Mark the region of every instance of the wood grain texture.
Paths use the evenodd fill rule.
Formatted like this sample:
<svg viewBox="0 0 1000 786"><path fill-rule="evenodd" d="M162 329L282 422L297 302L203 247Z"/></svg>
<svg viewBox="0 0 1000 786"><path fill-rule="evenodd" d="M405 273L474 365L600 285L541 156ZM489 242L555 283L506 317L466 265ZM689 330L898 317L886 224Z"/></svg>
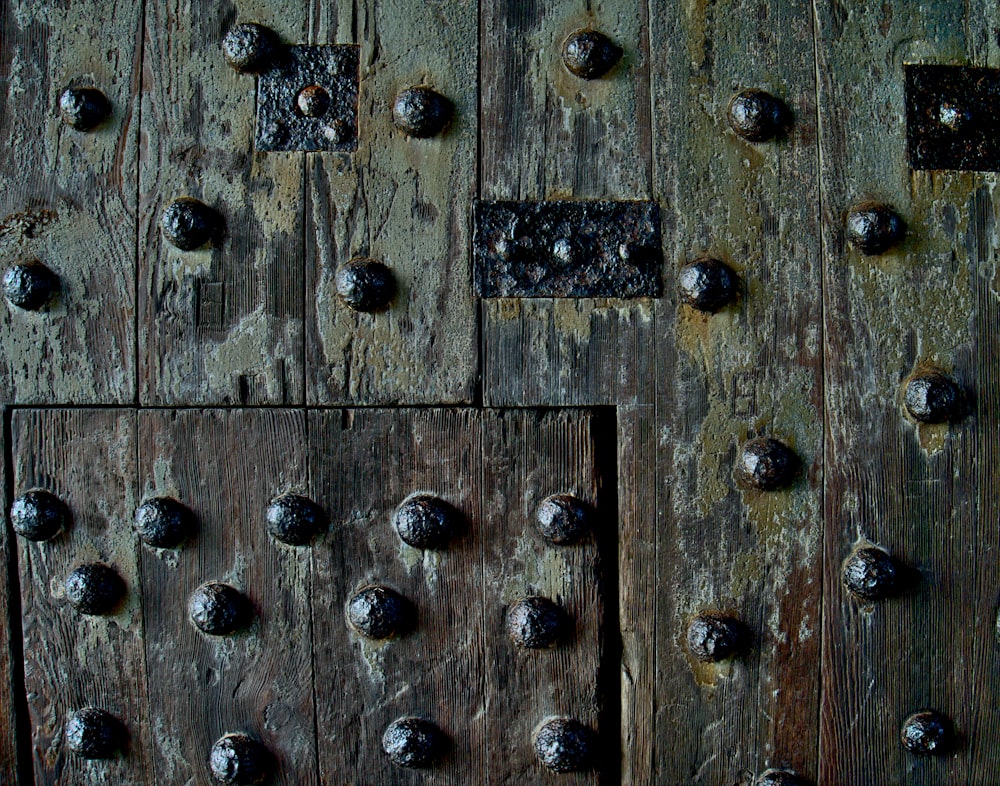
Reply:
<svg viewBox="0 0 1000 786"><path fill-rule="evenodd" d="M25 705L20 699L23 692L23 656L19 604L20 594L15 555L17 548L14 532L7 524L7 513L12 502L7 468L8 444L6 423L10 413L5 409L3 432L0 441L3 459L0 475L0 497L3 501L5 514L3 531L0 535L0 632L0 783L16 785L20 750L30 747L30 741L23 738L23 730L26 726Z"/></svg>
<svg viewBox="0 0 1000 786"><path fill-rule="evenodd" d="M604 575L599 545L608 541L604 528L616 526L614 511L596 511L594 531L577 545L550 545L537 531L535 515L539 504L550 494L572 494L597 509L599 489L592 418L577 411L550 412L489 410L484 413L483 519L480 531L484 548L483 603L486 645L486 736L493 754L486 778L489 784L541 783L599 784L598 770L556 775L540 767L533 748L533 731L549 717L571 717L587 725L599 736L599 765L618 777L616 728L603 729L600 724L604 701L601 667L605 632L605 606ZM511 604L527 596L541 596L558 603L572 622L572 635L551 649L534 650L516 646L506 634L506 614Z"/></svg>
<svg viewBox="0 0 1000 786"><path fill-rule="evenodd" d="M315 42L358 43L361 48L358 151L351 155L309 156L305 199L306 233L308 401L323 404L445 404L471 402L478 368L476 307L471 288L469 223L477 179L476 162L478 92L476 34L477 3L472 0L420 3L407 0L380 0L334 5L316 0L313 31ZM353 257L372 257L391 268L397 289L389 309L378 313L358 313L348 308L336 295L336 268ZM429 139L409 138L393 126L391 113L396 94L413 85L426 85L445 95L454 105L455 117L443 134Z"/></svg>
<svg viewBox="0 0 1000 786"><path fill-rule="evenodd" d="M480 41L482 106L479 196L484 199L642 199L651 196L651 136L647 5L637 0L597 4L575 0L481 3ZM651 366L652 300L608 300L490 299L482 301L482 349L484 401L493 406L616 404L651 400L653 386L646 384ZM572 75L561 62L562 43L571 32L589 26L606 34L625 50L622 60L606 77L588 82Z"/></svg>
<svg viewBox="0 0 1000 786"><path fill-rule="evenodd" d="M470 410L372 410L314 412L309 414L312 495L331 512L331 536L314 550L316 593L314 600L317 719L321 782L375 786L383 784L464 784L484 780L495 763L487 758L484 714L490 710L484 691L483 567L482 460L482 415ZM422 551L403 544L391 523L396 509L409 495L418 492L433 494L451 503L464 517L467 530L444 550ZM417 611L414 630L389 641L372 641L354 633L345 619L345 605L355 592L369 584L384 584L405 596ZM429 770L408 770L393 766L381 748L382 733L395 719L416 715L436 723L451 740L450 750L439 765Z"/></svg>
<svg viewBox="0 0 1000 786"><path fill-rule="evenodd" d="M0 127L5 142L0 151L0 267L37 258L60 278L60 291L45 312L24 311L4 301L0 310L0 401L25 403L121 403L133 401L135 393L134 349L136 229L136 174L138 127L139 26L142 4L128 0L76 2L65 4L13 0L0 4ZM67 86L92 86L102 90L113 106L113 116L92 132L79 132L62 123L58 98Z"/></svg>
<svg viewBox="0 0 1000 786"><path fill-rule="evenodd" d="M276 758L277 770L270 782L277 784L314 784L318 783L314 717L311 614L312 580L310 550L277 544L266 532L264 514L271 499L286 492L305 493L308 485L305 414L281 409L140 411L139 475L144 496L172 496L187 505L198 518L198 532L191 543L177 551L142 548L143 595L150 688L149 711L154 743L151 753L158 773L172 783L213 784L207 764L212 744L226 733L243 732L264 743ZM256 618L250 628L229 636L207 636L188 620L188 598L197 587L208 581L222 581L242 592L253 604Z"/></svg>
<svg viewBox="0 0 1000 786"><path fill-rule="evenodd" d="M50 541L38 543L18 539L24 654L25 689L31 718L34 783L73 786L95 784L148 784L151 771L141 574L131 520L137 500L135 469L136 441L135 413L131 410L21 410L13 413L12 441L15 495L33 488L45 488L65 502L73 514L70 530ZM66 724L73 711L94 705L118 717L127 727L130 739L123 754L114 759L87 761L69 751L64 738ZM64 581L73 568L94 561L112 566L124 580L128 593L121 607L111 616L88 616L77 613L65 600Z"/></svg>
<svg viewBox="0 0 1000 786"><path fill-rule="evenodd" d="M769 766L791 768L812 780L817 770L822 533L822 327L812 10L806 1L763 5L737 0L725 3L659 4L650 21L651 78L654 110L654 192L664 208L665 292L675 292L676 269L700 255L716 256L738 271L744 286L740 302L711 316L662 300L656 314L656 418L659 467L656 478L656 747L654 768L641 770L636 783L679 784L748 783ZM732 472L741 442L758 434L782 439L800 456L805 469L791 488L776 492L746 492L736 488ZM746 656L716 665L699 664L686 650L686 628L692 616L701 610L723 610L741 618L755 637ZM726 119L732 95L748 88L766 89L787 103L795 118L789 135L773 143L750 144L735 136Z"/></svg>
<svg viewBox="0 0 1000 786"><path fill-rule="evenodd" d="M903 62L998 65L995 31L1000 18L995 7L897 2L849 10L837 3L816 2L823 191L823 231L825 268L827 447L825 569L821 783L878 781L912 784L993 782L1000 765L1000 721L995 680L998 664L996 605L998 594L995 455L997 423L995 406L997 175L948 172L911 172L906 161ZM841 564L856 544L876 543L921 573L920 585L907 595L883 603L859 605L841 588ZM915 368L931 364L953 374L974 397L973 415L953 426L915 426L901 407L903 383ZM909 226L902 246L878 257L864 257L846 244L843 225L849 205L865 197L892 204ZM914 757L899 745L900 726L908 715L929 706L952 716L962 742L945 757Z"/></svg>
<svg viewBox="0 0 1000 786"><path fill-rule="evenodd" d="M222 55L221 40L236 21L256 21L273 29L287 44L305 41L308 8L303 4L284 6L257 0L238 5L171 1L150 4L145 16L142 115L143 138L140 167L139 357L140 401L145 404L283 404L303 401L303 223L304 153L256 153L254 149L255 78L232 71ZM159 222L163 208L178 196L194 196L216 209L226 221L226 238L216 246L182 253L162 239Z"/></svg>

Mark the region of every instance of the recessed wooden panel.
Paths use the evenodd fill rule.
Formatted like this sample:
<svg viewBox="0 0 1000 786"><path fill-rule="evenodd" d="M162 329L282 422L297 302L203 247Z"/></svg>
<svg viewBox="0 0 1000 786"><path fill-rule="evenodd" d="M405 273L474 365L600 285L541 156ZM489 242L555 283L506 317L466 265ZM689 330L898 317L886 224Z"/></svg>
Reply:
<svg viewBox="0 0 1000 786"><path fill-rule="evenodd" d="M69 530L51 540L37 543L18 538L26 702L30 715L35 784L147 784L151 771L151 741L147 699L142 592L143 579L131 521L138 497L135 474L136 436L135 412L130 410L20 410L12 416L12 444L15 496L38 487L57 495L69 508L73 519ZM130 739L123 753L114 759L87 761L69 750L65 740L66 725L73 711L92 706L108 711L126 725ZM94 561L114 567L128 589L122 605L110 616L91 616L78 613L66 600L64 582L72 569Z"/></svg>
<svg viewBox="0 0 1000 786"><path fill-rule="evenodd" d="M136 214L139 46L141 5L128 0L109 2L90 0L57 6L48 3L25 0L5 4L0 23L0 127L5 141L0 151L0 268L37 258L59 278L59 291L44 311L25 311L3 300L0 304L0 401L26 403L124 403L134 399ZM62 123L59 110L60 95L67 86L92 86L102 91L114 107L110 118L91 132L80 132Z"/></svg>
<svg viewBox="0 0 1000 786"><path fill-rule="evenodd" d="M195 538L178 550L141 549L145 634L150 687L149 714L156 745L150 750L157 774L171 783L213 784L207 764L212 744L226 733L245 733L264 743L277 760L273 784L317 784L311 644L311 553L309 548L278 544L265 530L265 512L271 499L285 492L305 493L308 483L305 416L300 410L147 410L139 412L139 480L143 496L171 496L189 507L199 520ZM206 636L188 618L188 600L197 586L219 580L241 591L253 604L255 619L248 629L229 636Z"/></svg>

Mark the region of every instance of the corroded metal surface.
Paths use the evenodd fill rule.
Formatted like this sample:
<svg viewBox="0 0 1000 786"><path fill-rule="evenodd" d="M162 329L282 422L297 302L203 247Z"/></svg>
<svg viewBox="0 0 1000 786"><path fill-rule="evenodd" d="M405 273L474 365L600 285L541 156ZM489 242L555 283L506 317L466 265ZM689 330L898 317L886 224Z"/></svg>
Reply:
<svg viewBox="0 0 1000 786"><path fill-rule="evenodd" d="M477 203L475 207L475 233L473 242L477 293L482 297L659 297L661 290L659 269L661 261L659 206L655 202L573 201L528 202L497 201Z"/></svg>

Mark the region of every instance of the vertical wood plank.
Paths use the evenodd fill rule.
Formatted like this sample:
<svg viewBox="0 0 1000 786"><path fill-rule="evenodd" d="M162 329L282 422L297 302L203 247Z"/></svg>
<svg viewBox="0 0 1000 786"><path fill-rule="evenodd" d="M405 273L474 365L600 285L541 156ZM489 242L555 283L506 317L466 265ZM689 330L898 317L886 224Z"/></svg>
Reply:
<svg viewBox="0 0 1000 786"><path fill-rule="evenodd" d="M486 199L649 199L652 169L647 4L638 0L599 4L577 0L482 3L480 30L482 114L480 198ZM606 300L488 299L483 302L483 399L490 406L613 404L651 399L652 386L643 384L651 367L652 300ZM562 43L571 32L589 26L606 34L625 50L621 62L605 77L587 82L571 74L561 62Z"/></svg>
<svg viewBox="0 0 1000 786"><path fill-rule="evenodd" d="M10 412L5 408L3 415L3 430L0 439L0 454L2 461L0 472L0 484L5 514L3 531L0 537L0 586L3 590L0 594L0 783L18 784L18 763L30 758L19 758L19 749L29 745L22 732L28 720L22 716L26 709L23 680L23 644L21 640L21 624L18 598L20 594L17 567L15 535L8 523L8 515L12 501L10 480L8 471L9 427ZM24 772L24 781L30 780L31 774Z"/></svg>
<svg viewBox="0 0 1000 786"><path fill-rule="evenodd" d="M652 63L655 194L665 209L665 292L675 292L677 268L702 255L716 256L737 270L744 285L740 302L713 315L663 306L656 314L658 474L656 478L656 767L638 782L711 784L752 782L767 767L791 768L809 779L816 778L820 637L822 498L822 337L812 11L808 1L767 4L734 0L725 3L651 4L650 50L657 53ZM741 491L734 482L733 469L742 441L758 435L781 439L798 454L805 470L790 489L774 492ZM735 136L726 119L731 96L747 88L762 88L784 100L795 118L789 134L777 141L752 145ZM754 640L745 656L718 665L697 663L686 648L689 619L704 609L735 613L749 628Z"/></svg>
<svg viewBox="0 0 1000 786"><path fill-rule="evenodd" d="M606 636L604 578L598 544L608 540L603 529L616 525L614 514L597 510L599 483L590 415L578 412L541 413L527 410L504 412L494 410L484 413L483 525L481 531L485 549L483 586L486 646L487 736L494 752L485 778L490 784L525 783L595 784L599 782L598 768L612 771L617 779L617 728L601 729L600 714L606 698L602 692L602 650ZM536 759L532 732L549 717L570 717L588 726L596 734L600 755L595 757L595 769L562 775L545 770ZM572 632L552 649L528 649L514 645L506 631L506 612L513 603L528 596L541 596L557 603L567 614ZM577 544L552 545L538 533L534 518L539 505L550 494L572 494L594 508L593 531Z"/></svg>
<svg viewBox="0 0 1000 786"><path fill-rule="evenodd" d="M996 776L1000 729L995 686L982 676L997 670L995 479L991 467L997 425L995 412L996 252L997 175L910 171L906 157L904 62L998 66L995 30L1000 20L995 6L898 2L846 11L838 3L816 2L826 308L826 393L828 420L826 511L821 783L876 779L913 784L989 781ZM853 602L841 585L841 563L861 543L877 544L920 573L920 584L902 597L871 605ZM903 413L902 391L906 378L920 366L935 366L955 376L974 398L971 416L953 426L918 426ZM908 225L906 240L897 248L877 257L864 257L845 242L844 219L851 204L866 198L892 204ZM915 757L900 746L900 726L909 714L930 706L952 717L962 741L944 757Z"/></svg>
<svg viewBox="0 0 1000 786"><path fill-rule="evenodd" d="M313 496L331 511L331 536L313 552L317 590L314 600L317 719L321 782L356 784L466 784L484 779L497 762L486 754L483 716L488 710L483 692L482 557L483 522L480 491L482 468L481 414L469 410L354 410L345 412L317 411L309 414ZM415 492L434 494L454 506L465 518L466 530L444 550L422 551L403 544L391 523L397 506ZM383 642L365 639L350 628L345 617L347 603L355 592L370 584L386 585L408 599L416 611L415 627L404 635ZM396 719L415 715L436 723L451 739L451 749L436 768L409 771L392 765L382 749L382 732Z"/></svg>
<svg viewBox="0 0 1000 786"><path fill-rule="evenodd" d="M476 182L477 106L476 1L448 0L431 4L397 0L368 0L334 16L329 3L315 2L317 42L356 43L361 47L358 150L350 155L311 156L307 159L306 220L308 398L311 403L449 404L472 401L478 364L476 308L471 288L469 223ZM397 291L388 309L378 313L353 312L337 296L335 278L338 267L354 257L372 257L391 268ZM454 119L442 135L427 139L409 138L392 125L392 106L398 92L420 83L433 88L454 103Z"/></svg>
<svg viewBox="0 0 1000 786"><path fill-rule="evenodd" d="M308 9L255 0L232 5L170 1L150 4L145 23L142 115L143 139L140 169L139 357L140 401L150 404L283 404L303 401L303 153L258 153L254 151L255 77L238 74L227 65L221 50L221 40L234 22L255 21L271 28L288 44L305 42ZM214 208L226 221L226 236L218 245L185 253L162 239L160 221L164 206L179 196L194 196Z"/></svg>
<svg viewBox="0 0 1000 786"><path fill-rule="evenodd" d="M32 750L36 784L146 784L150 771L150 736L144 651L143 584L131 519L137 501L135 412L131 410L21 410L14 413L12 423L14 487L17 495L33 488L47 489L69 506L73 518L69 530L49 541L37 543L19 539L18 554L21 590L25 682L32 729ZM69 751L64 738L67 720L74 711L91 706L104 709L126 725L130 739L123 754L113 759L88 761ZM64 580L79 564L99 562L112 566L123 579L128 591L120 608L110 616L88 616L77 613L65 599Z"/></svg>
<svg viewBox="0 0 1000 786"><path fill-rule="evenodd" d="M44 311L22 310L4 301L0 309L0 400L23 403L126 403L135 396L135 287L139 45L142 4L132 0L88 1L59 5L31 0L11 0L0 5L0 128L4 142L0 154L0 269L36 258L58 276L61 289ZM93 131L79 132L63 124L59 111L59 97L67 86L89 86L99 88L113 105L113 116Z"/></svg>
<svg viewBox="0 0 1000 786"><path fill-rule="evenodd" d="M145 410L140 412L139 472L145 497L168 495L189 506L199 521L194 539L178 551L141 548L147 652L150 681L150 715L155 744L152 755L157 773L171 783L213 784L207 764L212 744L226 733L245 733L264 743L276 758L277 770L270 782L277 784L317 784L311 640L311 549L278 544L266 532L264 514L271 499L286 492L305 493L308 483L305 416L301 411L258 409L254 410ZM251 627L230 636L208 636L197 629L188 618L188 599L197 586L219 580L240 590L252 602L256 615Z"/></svg>

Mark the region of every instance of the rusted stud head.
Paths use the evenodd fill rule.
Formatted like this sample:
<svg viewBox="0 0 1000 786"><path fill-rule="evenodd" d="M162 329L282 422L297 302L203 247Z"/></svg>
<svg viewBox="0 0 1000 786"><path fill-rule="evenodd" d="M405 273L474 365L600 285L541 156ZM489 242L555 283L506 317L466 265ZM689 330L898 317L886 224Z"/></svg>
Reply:
<svg viewBox="0 0 1000 786"><path fill-rule="evenodd" d="M161 229L166 240L181 251L189 251L201 248L211 241L218 239L222 229L222 219L217 211L197 199L190 197L181 197L170 202L164 210L161 219Z"/></svg>
<svg viewBox="0 0 1000 786"><path fill-rule="evenodd" d="M3 277L3 289L6 299L14 306L25 310L36 311L43 309L50 301L55 292L59 289L59 278L38 260L32 260L12 265L6 270Z"/></svg>
<svg viewBox="0 0 1000 786"><path fill-rule="evenodd" d="M394 517L394 526L401 539L410 546L421 549L440 549L446 547L451 539L457 534L459 527L460 515L456 509L442 499L429 495L415 495L407 499L397 510Z"/></svg>
<svg viewBox="0 0 1000 786"><path fill-rule="evenodd" d="M142 542L154 548L171 549L177 548L193 535L196 528L195 517L189 508L173 498L165 497L156 497L145 500L136 510L134 516L134 529Z"/></svg>
<svg viewBox="0 0 1000 786"><path fill-rule="evenodd" d="M959 421L965 413L965 396L961 386L954 380L940 372L925 372L910 378L906 384L904 394L904 404L907 412L915 420L921 423L935 424Z"/></svg>
<svg viewBox="0 0 1000 786"><path fill-rule="evenodd" d="M856 205L849 210L846 223L846 235L849 242L865 255L877 255L883 253L899 243L905 234L905 226L903 220L891 207L878 202L868 201Z"/></svg>
<svg viewBox="0 0 1000 786"><path fill-rule="evenodd" d="M319 118L326 114L331 104L329 93L320 85L311 85L302 89L297 96L296 103L297 109L304 117L313 118Z"/></svg>
<svg viewBox="0 0 1000 786"><path fill-rule="evenodd" d="M98 563L83 564L73 570L65 580L65 595L68 602L79 612L86 615L107 615L113 613L123 600L126 590L125 583L114 569L106 565Z"/></svg>
<svg viewBox="0 0 1000 786"><path fill-rule="evenodd" d="M732 616L716 612L701 612L694 617L689 624L687 632L687 643L690 653L698 660L706 663L719 662L742 653L749 644L750 635L744 624Z"/></svg>
<svg viewBox="0 0 1000 786"><path fill-rule="evenodd" d="M772 438L762 437L749 440L741 447L734 474L738 483L745 488L767 491L777 490L786 487L792 483L800 467L799 459L793 451L781 442Z"/></svg>
<svg viewBox="0 0 1000 786"><path fill-rule="evenodd" d="M73 713L68 720L65 731L67 745L70 751L86 759L105 759L114 758L124 745L127 738L127 731L123 723L110 713L95 707L86 707Z"/></svg>
<svg viewBox="0 0 1000 786"><path fill-rule="evenodd" d="M253 618L253 607L248 598L231 586L217 582L209 582L198 587L189 599L188 610L190 618L197 628L206 634L219 636L232 634L248 626Z"/></svg>
<svg viewBox="0 0 1000 786"><path fill-rule="evenodd" d="M347 306L356 311L363 312L374 312L383 310L388 307L395 292L395 282L391 270L383 264L370 258L355 258L342 265L338 270L336 276L336 286L338 295Z"/></svg>
<svg viewBox="0 0 1000 786"><path fill-rule="evenodd" d="M567 545L575 543L582 539L591 528L593 512L589 505L575 496L568 494L556 494L545 498L536 511L536 523L538 530L548 542L558 545Z"/></svg>
<svg viewBox="0 0 1000 786"><path fill-rule="evenodd" d="M409 136L417 138L428 138L440 134L451 120L454 109L449 99L429 87L417 86L404 90L398 94L393 104L392 115L395 126Z"/></svg>
<svg viewBox="0 0 1000 786"><path fill-rule="evenodd" d="M90 87L71 87L64 90L60 97L60 113L64 123L78 131L90 131L102 124L112 114L112 108L110 102L100 90Z"/></svg>
<svg viewBox="0 0 1000 786"><path fill-rule="evenodd" d="M953 742L953 731L951 722L945 715L937 711L928 709L917 712L911 715L905 720L901 729L901 741L904 747L913 753L921 755L939 755L947 753Z"/></svg>
<svg viewBox="0 0 1000 786"><path fill-rule="evenodd" d="M229 65L239 73L257 73L268 69L272 65L272 60L280 45L277 37L270 29L255 23L240 23L230 28L223 41L222 47L224 55Z"/></svg>
<svg viewBox="0 0 1000 786"><path fill-rule="evenodd" d="M507 611L506 622L507 633L513 642L519 646L531 649L541 649L553 647L567 636L570 622L565 611L550 599L539 596L529 596L512 603Z"/></svg>
<svg viewBox="0 0 1000 786"><path fill-rule="evenodd" d="M755 781L755 786L809 786L808 781L804 778L792 772L786 770L768 769Z"/></svg>
<svg viewBox="0 0 1000 786"><path fill-rule="evenodd" d="M212 777L216 782L230 786L247 786L264 783L273 769L273 758L269 750L261 743L248 735L239 733L225 735L215 742L209 754L209 766Z"/></svg>
<svg viewBox="0 0 1000 786"><path fill-rule="evenodd" d="M382 740L383 750L395 765L407 768L425 768L433 766L444 753L448 744L446 736L435 724L421 718L408 717L398 719L390 724L385 730Z"/></svg>
<svg viewBox="0 0 1000 786"><path fill-rule="evenodd" d="M844 562L842 576L844 585L851 594L865 601L878 601L897 594L902 588L904 581L903 568L893 557L881 549L874 547L864 547L858 549Z"/></svg>
<svg viewBox="0 0 1000 786"><path fill-rule="evenodd" d="M347 610L348 620L352 627L367 638L376 639L389 639L406 631L409 627L411 615L410 605L404 597L390 588L378 585L372 585L362 589L349 600Z"/></svg>
<svg viewBox="0 0 1000 786"><path fill-rule="evenodd" d="M728 109L728 117L730 125L736 134L747 141L756 142L768 141L782 134L788 127L790 120L790 113L786 105L778 98L762 90L750 89L739 93L731 99Z"/></svg>
<svg viewBox="0 0 1000 786"><path fill-rule="evenodd" d="M594 733L589 727L577 720L570 718L554 718L546 721L538 727L534 733L534 747L536 755L543 766L556 773L578 772L588 769L593 764L596 746Z"/></svg>
<svg viewBox="0 0 1000 786"><path fill-rule="evenodd" d="M69 509L59 498L47 491L38 489L28 491L13 501L10 513L12 526L16 534L28 540L37 542L49 540L68 528L70 517Z"/></svg>
<svg viewBox="0 0 1000 786"><path fill-rule="evenodd" d="M702 258L687 264L681 268L678 278L678 285L681 297L685 303L702 312L714 313L735 301L739 293L739 278L729 266L719 260L708 258Z"/></svg>
<svg viewBox="0 0 1000 786"><path fill-rule="evenodd" d="M324 510L317 503L303 496L292 494L285 494L273 499L266 512L266 527L271 536L287 545L302 546L309 544L328 528L328 518Z"/></svg>
<svg viewBox="0 0 1000 786"><path fill-rule="evenodd" d="M593 30L577 30L569 35L562 44L562 59L567 69L576 76L586 80L594 80L606 75L621 59L623 50L604 34Z"/></svg>
<svg viewBox="0 0 1000 786"><path fill-rule="evenodd" d="M972 122L973 118L972 113L958 101L945 100L940 103L938 110L938 120L941 125L956 133L961 131L968 127Z"/></svg>

